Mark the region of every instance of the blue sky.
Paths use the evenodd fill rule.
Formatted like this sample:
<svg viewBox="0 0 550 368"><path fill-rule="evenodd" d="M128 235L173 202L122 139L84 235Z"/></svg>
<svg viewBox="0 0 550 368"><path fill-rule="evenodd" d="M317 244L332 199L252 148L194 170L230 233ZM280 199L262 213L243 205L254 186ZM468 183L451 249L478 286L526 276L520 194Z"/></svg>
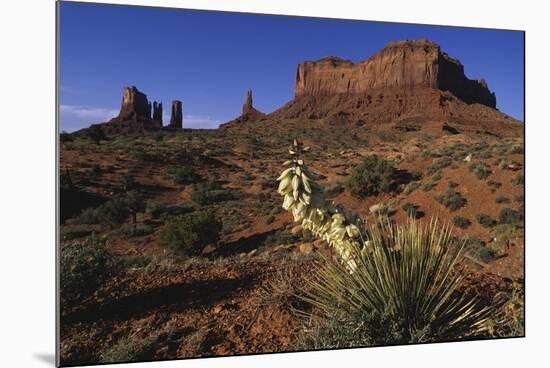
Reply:
<svg viewBox="0 0 550 368"><path fill-rule="evenodd" d="M271 112L292 99L296 66L305 60L316 60L325 56L334 55L357 62L366 59L390 41L425 38L435 41L451 56L457 58L464 64L466 75L472 79L484 78L497 97L497 109L523 121L523 55L524 51L523 32L491 30L293 17L106 5L63 2L60 13L60 94L61 130L71 131L107 120L119 112L123 86L135 85L152 100L163 101L167 116L171 100L178 99L183 101L185 127L213 127L239 116L247 89L254 89L254 106L264 112Z"/></svg>

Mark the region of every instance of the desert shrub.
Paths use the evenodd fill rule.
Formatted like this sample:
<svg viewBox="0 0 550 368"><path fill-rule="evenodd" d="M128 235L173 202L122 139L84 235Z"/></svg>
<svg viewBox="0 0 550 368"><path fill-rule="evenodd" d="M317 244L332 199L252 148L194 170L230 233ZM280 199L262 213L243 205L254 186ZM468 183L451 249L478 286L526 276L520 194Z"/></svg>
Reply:
<svg viewBox="0 0 550 368"><path fill-rule="evenodd" d="M70 240L90 235L92 232L89 228L84 226L77 225L75 226L62 226L60 230L60 238L63 240Z"/></svg>
<svg viewBox="0 0 550 368"><path fill-rule="evenodd" d="M100 207L94 208L90 207L85 209L77 216L73 218L66 220L67 224L75 225L78 224L82 225L91 224L99 224L101 221L101 214Z"/></svg>
<svg viewBox="0 0 550 368"><path fill-rule="evenodd" d="M500 195L495 198L495 202L498 204L509 203L510 201L510 199L504 196Z"/></svg>
<svg viewBox="0 0 550 368"><path fill-rule="evenodd" d="M117 229L116 232L118 234L128 238L144 236L153 233L154 229L150 226L145 224L126 224Z"/></svg>
<svg viewBox="0 0 550 368"><path fill-rule="evenodd" d="M502 307L494 313L488 322L490 335L498 337L525 336L525 307L524 303L525 297L524 286L520 283L514 281L510 289L499 293L494 298L499 301L503 300Z"/></svg>
<svg viewBox="0 0 550 368"><path fill-rule="evenodd" d="M390 189L395 171L393 162L376 155L370 155L363 159L361 163L353 168L352 172L346 184L348 188L353 195L362 197L366 196L375 195L388 192Z"/></svg>
<svg viewBox="0 0 550 368"><path fill-rule="evenodd" d="M491 180L488 181L487 184L489 186L496 189L497 188L501 187L502 184L501 183L491 179Z"/></svg>
<svg viewBox="0 0 550 368"><path fill-rule="evenodd" d="M476 219L479 224L486 228L493 227L496 225L496 220L495 220L488 215L483 213L479 213L476 215Z"/></svg>
<svg viewBox="0 0 550 368"><path fill-rule="evenodd" d="M116 363L137 361L146 359L152 356L154 346L160 335L160 331L154 331L149 335L148 335L143 338L134 334L130 334L122 337L115 342L108 345L107 348L100 352L100 363Z"/></svg>
<svg viewBox="0 0 550 368"><path fill-rule="evenodd" d="M466 200L460 193L455 191L451 189L448 189L445 195L441 194L436 197L436 200L447 208L451 211L455 211L462 207L466 204Z"/></svg>
<svg viewBox="0 0 550 368"><path fill-rule="evenodd" d="M451 180L449 180L448 183L448 188L453 189L455 189L458 185L459 184Z"/></svg>
<svg viewBox="0 0 550 368"><path fill-rule="evenodd" d="M150 215L154 219L159 219L166 220L166 218L172 216L176 216L186 214L194 211L193 205L186 203L182 203L168 206L152 201L146 203L146 208L145 212Z"/></svg>
<svg viewBox="0 0 550 368"><path fill-rule="evenodd" d="M191 256L196 256L200 255L203 248L209 244L217 244L223 226L212 211L198 211L188 214L170 217L166 221L166 223L160 232L160 240L165 244L181 251L184 255Z"/></svg>
<svg viewBox="0 0 550 368"><path fill-rule="evenodd" d="M434 161L427 169L426 171L428 175L430 175L440 171L442 169L451 165L452 163L452 159L448 157L443 157L438 160Z"/></svg>
<svg viewBox="0 0 550 368"><path fill-rule="evenodd" d="M438 171L439 172L434 173L431 178L432 183L433 182L437 182L442 179L443 175L442 176L442 172Z"/></svg>
<svg viewBox="0 0 550 368"><path fill-rule="evenodd" d="M63 245L61 252L60 261L61 265L60 276L61 297L63 301L70 303L77 301L92 294L104 279L114 271L116 263L114 258L107 248L106 240L95 237L91 237L83 241L78 241L68 242Z"/></svg>
<svg viewBox="0 0 550 368"><path fill-rule="evenodd" d="M120 225L125 222L128 217L130 213L127 202L121 198L117 198L112 200L108 201L99 208L100 222L101 223L110 227L113 228Z"/></svg>
<svg viewBox="0 0 550 368"><path fill-rule="evenodd" d="M402 208L407 214L410 217L414 219L421 217L421 213L418 209L418 206L412 203L408 202L403 205Z"/></svg>
<svg viewBox="0 0 550 368"><path fill-rule="evenodd" d="M429 181L422 184L421 188L424 192L428 192L432 190L435 187L436 183L431 181Z"/></svg>
<svg viewBox="0 0 550 368"><path fill-rule="evenodd" d="M486 321L493 307L484 307L480 300L465 293L462 282L466 272L463 267L463 247L454 247L448 229L440 227L434 221L423 226L413 223L402 226L379 224L370 226L367 237L370 245L366 248L353 247L349 250L357 265L352 273L345 263L328 256L316 266L315 276L309 283L310 288L303 291L302 299L312 307L301 312L306 316L308 335L306 339L308 345L319 348L414 343L475 337L486 335Z"/></svg>
<svg viewBox="0 0 550 368"><path fill-rule="evenodd" d="M206 181L193 184L193 190L191 195L191 199L195 202L202 205L212 204L218 202L234 199L233 193L227 190L223 189L219 183L214 181Z"/></svg>
<svg viewBox="0 0 550 368"><path fill-rule="evenodd" d="M416 181L412 181L406 185L403 191L405 195L409 195L410 194L420 187L420 182Z"/></svg>
<svg viewBox="0 0 550 368"><path fill-rule="evenodd" d="M288 232L282 231L277 231L269 235L265 238L264 245L268 246L273 245L290 244L298 240L298 238L292 234Z"/></svg>
<svg viewBox="0 0 550 368"><path fill-rule="evenodd" d="M499 224L495 229L495 244L498 251L502 251L506 249L511 245L515 243L519 239L523 237L523 232L516 225L510 224Z"/></svg>
<svg viewBox="0 0 550 368"><path fill-rule="evenodd" d="M128 217L130 215L130 211L124 198L117 198L106 202L101 206L94 208L86 208L81 214L74 218L67 220L67 224L75 225L76 224L99 224L108 225L111 229L123 223Z"/></svg>
<svg viewBox="0 0 550 368"><path fill-rule="evenodd" d="M519 173L512 179L512 183L517 186L522 185L524 185L524 175L520 173Z"/></svg>
<svg viewBox="0 0 550 368"><path fill-rule="evenodd" d="M513 146L510 151L510 154L522 154L524 153L524 149L523 145L515 145L517 146Z"/></svg>
<svg viewBox="0 0 550 368"><path fill-rule="evenodd" d="M475 161L469 165L469 171L473 173L479 180L484 179L488 177L491 173L487 165L482 162L478 161Z"/></svg>
<svg viewBox="0 0 550 368"><path fill-rule="evenodd" d="M192 167L188 166L179 167L174 169L167 170L167 176L171 178L175 183L182 184L191 184L201 180L201 176L196 173Z"/></svg>
<svg viewBox="0 0 550 368"><path fill-rule="evenodd" d="M499 223L502 224L516 224L523 220L523 217L521 213L513 209L509 208L503 208L500 213L499 216Z"/></svg>
<svg viewBox="0 0 550 368"><path fill-rule="evenodd" d="M465 247L466 251L470 256L483 262L487 263L494 259L496 255L495 251L487 247L482 241L477 238L470 238L466 240Z"/></svg>
<svg viewBox="0 0 550 368"><path fill-rule="evenodd" d="M452 220L454 225L462 229L464 229L470 226L471 225L471 221L469 219L459 216L454 216Z"/></svg>

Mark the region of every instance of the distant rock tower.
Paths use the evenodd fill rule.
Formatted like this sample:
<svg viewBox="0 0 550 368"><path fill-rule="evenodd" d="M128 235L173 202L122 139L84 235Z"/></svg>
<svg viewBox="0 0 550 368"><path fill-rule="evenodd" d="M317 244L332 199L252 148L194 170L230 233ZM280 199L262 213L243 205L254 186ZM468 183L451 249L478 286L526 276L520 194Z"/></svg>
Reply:
<svg viewBox="0 0 550 368"><path fill-rule="evenodd" d="M157 103L155 100L153 103L153 111L152 120L161 124L162 126L162 104L161 102Z"/></svg>
<svg viewBox="0 0 550 368"><path fill-rule="evenodd" d="M135 86L130 87L125 87L123 91L123 96L122 100L121 109L117 118L122 121L127 120L132 120L136 121L142 119L148 119L148 104L147 96L143 93L138 90Z"/></svg>
<svg viewBox="0 0 550 368"><path fill-rule="evenodd" d="M252 90L248 90L247 93L246 97L245 102L243 105L242 112L243 115L245 115L253 110L253 103Z"/></svg>
<svg viewBox="0 0 550 368"><path fill-rule="evenodd" d="M169 127L173 129L182 129L183 127L183 119L182 106L182 102L178 100L174 100L173 102L172 100L171 111L171 115Z"/></svg>

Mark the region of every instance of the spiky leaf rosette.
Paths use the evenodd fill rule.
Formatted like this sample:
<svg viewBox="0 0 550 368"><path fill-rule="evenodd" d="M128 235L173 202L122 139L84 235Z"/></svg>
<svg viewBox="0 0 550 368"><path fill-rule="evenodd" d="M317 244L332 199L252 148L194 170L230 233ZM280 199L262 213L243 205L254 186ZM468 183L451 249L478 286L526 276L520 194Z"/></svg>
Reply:
<svg viewBox="0 0 550 368"><path fill-rule="evenodd" d="M436 219L422 225L413 221L401 226L380 222L369 227L366 238L369 245L363 248L353 245L349 250L350 256L356 263L355 271L350 273L348 267L328 256L317 269L316 275L310 282L310 287L303 298L315 307L309 316L329 320L341 317L347 321L357 315L357 325L368 333L369 326L365 326L361 316L369 315L385 316L399 324L400 338L393 343L407 343L448 340L479 336L486 332L489 317L496 307L483 306L478 297L470 296L462 289L465 273L462 262L464 254L463 246L453 245L449 228L438 224Z"/></svg>

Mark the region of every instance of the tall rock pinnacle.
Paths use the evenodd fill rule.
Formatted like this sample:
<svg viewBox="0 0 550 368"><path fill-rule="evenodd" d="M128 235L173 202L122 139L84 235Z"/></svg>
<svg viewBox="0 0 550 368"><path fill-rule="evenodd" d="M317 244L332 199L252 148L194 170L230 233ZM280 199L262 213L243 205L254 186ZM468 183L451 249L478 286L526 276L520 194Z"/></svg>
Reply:
<svg viewBox="0 0 550 368"><path fill-rule="evenodd" d="M152 120L156 122L158 122L162 124L162 102L157 103L155 100L153 103L153 111Z"/></svg>
<svg viewBox="0 0 550 368"><path fill-rule="evenodd" d="M169 127L175 129L182 129L183 127L183 119L182 106L182 102L178 100L174 100L173 102L172 100L171 111L171 115Z"/></svg>
<svg viewBox="0 0 550 368"><path fill-rule="evenodd" d="M254 109L253 106L252 90L248 90L246 96L245 103L243 104L242 113L244 115L250 112Z"/></svg>

